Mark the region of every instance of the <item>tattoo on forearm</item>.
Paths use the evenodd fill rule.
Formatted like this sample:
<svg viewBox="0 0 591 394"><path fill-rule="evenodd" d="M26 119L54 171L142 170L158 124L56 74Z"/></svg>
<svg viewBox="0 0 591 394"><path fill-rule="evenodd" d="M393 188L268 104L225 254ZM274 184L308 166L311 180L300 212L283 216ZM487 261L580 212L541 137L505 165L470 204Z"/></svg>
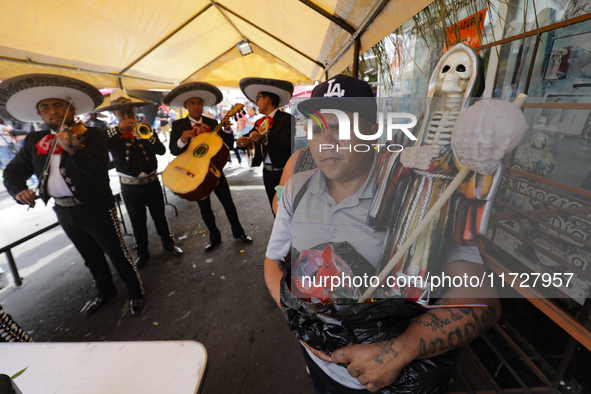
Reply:
<svg viewBox="0 0 591 394"><path fill-rule="evenodd" d="M374 358L374 362L380 365L384 363L384 358L387 354L388 355L393 358L397 357L399 353L393 346L394 344L394 340L389 340L391 341L376 343L376 344L380 349L380 354L379 354Z"/></svg>
<svg viewBox="0 0 591 394"><path fill-rule="evenodd" d="M461 330L458 326L454 331L450 332L448 336L448 343L451 347L455 347L460 345L462 344L464 339Z"/></svg>
<svg viewBox="0 0 591 394"><path fill-rule="evenodd" d="M432 340L427 344L427 341L423 338L421 338L419 344L419 357L424 357L430 354L435 353L438 349L442 350L446 349L446 347L443 338L436 338Z"/></svg>
<svg viewBox="0 0 591 394"><path fill-rule="evenodd" d="M438 315L432 312L425 313L430 316L432 320L417 320L411 321L411 324L419 324L430 328L434 332L438 332L442 334L446 334L445 327L452 323L452 321L459 321L464 317L460 314L456 313L450 310L450 318L441 319Z"/></svg>
<svg viewBox="0 0 591 394"><path fill-rule="evenodd" d="M433 332L440 334L435 339L429 339L421 338L419 342L419 357L424 357L440 351L450 350L465 344L478 337L492 325L496 320L496 310L491 307L478 311L474 308L467 307L454 310L449 310L450 318L443 319L431 312L427 313L432 319L417 319L411 323L418 324L431 328ZM453 322L457 322L462 320L467 318L464 325L457 326L456 328L449 332L444 328Z"/></svg>
<svg viewBox="0 0 591 394"><path fill-rule="evenodd" d="M453 321L457 321L462 320L463 316L462 317L461 313L457 313L456 311L452 310L450 310L451 318Z"/></svg>

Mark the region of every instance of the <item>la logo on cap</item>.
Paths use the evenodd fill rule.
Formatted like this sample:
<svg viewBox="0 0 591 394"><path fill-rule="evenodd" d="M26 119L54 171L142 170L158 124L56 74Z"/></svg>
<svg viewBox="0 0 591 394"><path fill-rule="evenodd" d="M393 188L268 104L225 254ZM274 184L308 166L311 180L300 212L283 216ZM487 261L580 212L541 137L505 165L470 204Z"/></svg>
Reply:
<svg viewBox="0 0 591 394"><path fill-rule="evenodd" d="M334 79L332 79L328 81L327 80L328 86L327 92L324 95L324 97L343 97L345 93L345 90L340 88L340 83L336 83L333 87Z"/></svg>

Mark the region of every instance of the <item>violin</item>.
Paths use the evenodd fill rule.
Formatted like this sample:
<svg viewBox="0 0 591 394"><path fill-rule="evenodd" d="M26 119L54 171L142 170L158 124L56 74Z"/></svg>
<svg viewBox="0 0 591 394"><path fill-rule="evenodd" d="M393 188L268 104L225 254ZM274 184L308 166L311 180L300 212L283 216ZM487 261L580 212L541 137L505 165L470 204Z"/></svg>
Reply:
<svg viewBox="0 0 591 394"><path fill-rule="evenodd" d="M77 121L71 126L63 125L61 129L60 128L60 132L67 132L70 137L72 137L75 135L79 135L84 134L87 130L86 124L82 121Z"/></svg>
<svg viewBox="0 0 591 394"><path fill-rule="evenodd" d="M84 134L87 130L86 124L81 121L76 121L72 126L62 125L60 132L65 132L68 134L69 144L68 144L71 149L79 149L84 147L78 136Z"/></svg>

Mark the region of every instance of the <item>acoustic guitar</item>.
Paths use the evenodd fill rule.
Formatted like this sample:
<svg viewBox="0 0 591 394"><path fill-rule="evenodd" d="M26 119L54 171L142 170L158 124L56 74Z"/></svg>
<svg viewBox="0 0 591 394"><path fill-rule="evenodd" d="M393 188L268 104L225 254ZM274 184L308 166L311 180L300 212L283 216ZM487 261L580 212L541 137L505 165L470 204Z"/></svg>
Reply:
<svg viewBox="0 0 591 394"><path fill-rule="evenodd" d="M263 144L255 143L251 138L249 145L245 148L250 167L257 167L261 165L263 161L264 157ZM273 118L266 116L263 118L261 118L260 123L256 131L263 136L268 134L273 125Z"/></svg>
<svg viewBox="0 0 591 394"><path fill-rule="evenodd" d="M180 197L189 201L199 201L210 195L217 185L222 174L222 170L229 158L230 151L218 133L224 123L243 108L244 104L236 104L230 110L226 116L209 132L200 133L191 139L189 145L185 151L170 162L162 174L162 180L165 186Z"/></svg>

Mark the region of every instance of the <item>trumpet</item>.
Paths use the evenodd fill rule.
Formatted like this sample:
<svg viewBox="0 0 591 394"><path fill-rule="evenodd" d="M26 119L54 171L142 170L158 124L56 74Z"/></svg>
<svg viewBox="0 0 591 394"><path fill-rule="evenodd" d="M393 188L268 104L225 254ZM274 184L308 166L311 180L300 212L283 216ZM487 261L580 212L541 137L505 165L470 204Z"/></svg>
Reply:
<svg viewBox="0 0 591 394"><path fill-rule="evenodd" d="M152 136L152 132L153 132L151 127L148 123L142 122L136 124L132 133L136 138L141 139L148 139Z"/></svg>

